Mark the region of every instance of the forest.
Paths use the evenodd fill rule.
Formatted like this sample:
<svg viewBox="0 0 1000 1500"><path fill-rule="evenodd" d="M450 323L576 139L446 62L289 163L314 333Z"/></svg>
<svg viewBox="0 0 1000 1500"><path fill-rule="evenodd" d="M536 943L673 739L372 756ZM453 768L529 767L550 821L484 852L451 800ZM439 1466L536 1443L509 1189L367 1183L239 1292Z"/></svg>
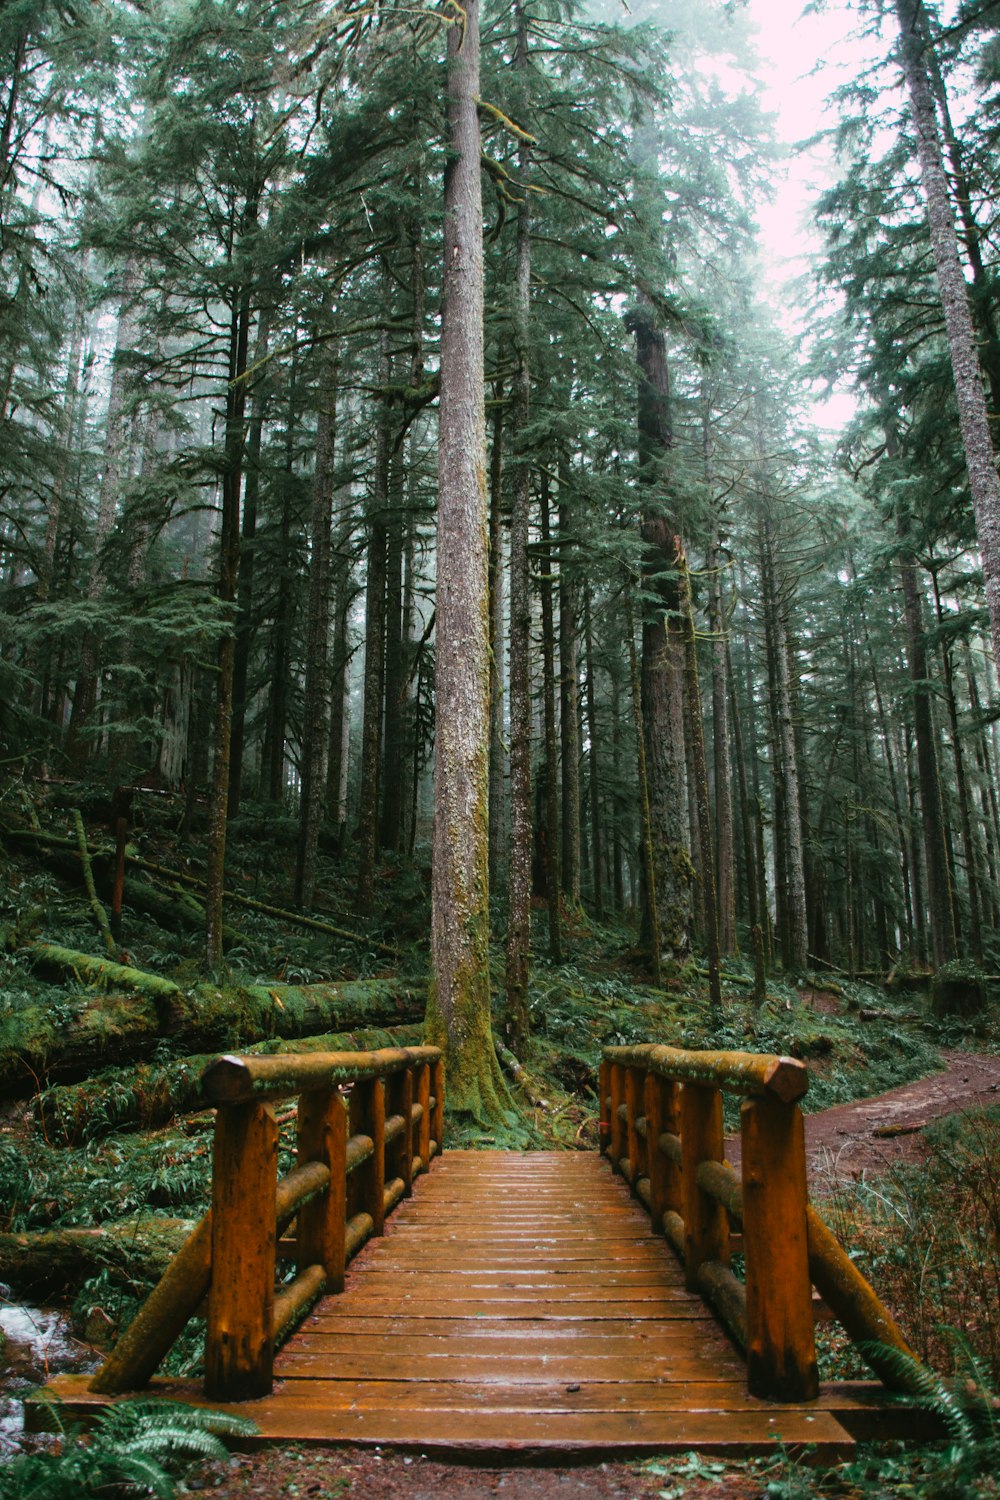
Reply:
<svg viewBox="0 0 1000 1500"><path fill-rule="evenodd" d="M88 1370L126 1325L207 1201L211 1120L198 1078L220 1050L321 1052L435 1043L446 1051L449 1145L580 1150L597 1146L601 1046L645 1042L792 1054L810 1069L805 1109L820 1112L966 1066L996 1067L960 1116L919 1122L921 1155L827 1177L840 1229L928 1365L980 1393L1000 1382L1000 1110L978 1107L1000 1083L1000 503L996 448L1000 406L1000 5L986 0L823 0L811 10L850 12L857 66L829 87L819 58L796 60L825 93L830 181L810 206L810 270L777 296L758 222L788 153L763 94L752 8L735 0L447 0L435 7L342 0L5 0L0 9L0 892L0 1352L14 1411L41 1368L15 1313L54 1308L69 1367ZM969 1418L946 1450L861 1460L847 1490L787 1467L728 1479L694 1471L665 1494L987 1494L1000 1449L996 1397L979 1397L987 1433ZM2 1499L29 1494L28 1455L0 1469ZM171 1357L179 1374L198 1370L198 1340L186 1335ZM853 1376L854 1353L833 1339L820 1360ZM822 415L831 392L851 398L836 430Z"/></svg>

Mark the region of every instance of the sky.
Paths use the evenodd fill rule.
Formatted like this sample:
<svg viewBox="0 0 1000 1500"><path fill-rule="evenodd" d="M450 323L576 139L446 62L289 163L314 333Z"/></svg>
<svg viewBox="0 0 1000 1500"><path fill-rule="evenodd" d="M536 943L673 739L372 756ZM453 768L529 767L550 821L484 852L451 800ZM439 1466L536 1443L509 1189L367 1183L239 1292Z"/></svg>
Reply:
<svg viewBox="0 0 1000 1500"><path fill-rule="evenodd" d="M784 323L792 330L802 327L802 306L796 297L795 284L807 277L812 260L821 252L821 238L810 220L817 197L837 180L832 143L825 141L797 150L795 146L835 124L835 116L825 103L835 87L864 68L876 53L878 42L851 37L859 22L856 10L842 0L830 0L823 13L803 15L805 0L749 0L748 9L757 26L764 108L775 115L778 139L792 150L776 173L774 201L759 205L760 241L765 282ZM814 418L819 426L838 429L853 415L856 402L846 389L816 403Z"/></svg>

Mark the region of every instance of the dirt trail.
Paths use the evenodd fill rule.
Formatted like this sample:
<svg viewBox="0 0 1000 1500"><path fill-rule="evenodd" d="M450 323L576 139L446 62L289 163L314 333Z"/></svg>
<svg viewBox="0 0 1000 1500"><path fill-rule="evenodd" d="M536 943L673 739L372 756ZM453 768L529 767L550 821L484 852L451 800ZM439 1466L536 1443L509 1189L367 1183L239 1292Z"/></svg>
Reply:
<svg viewBox="0 0 1000 1500"><path fill-rule="evenodd" d="M904 1162L919 1160L924 1153L922 1127L946 1115L1000 1104L1000 1055L942 1051L946 1070L882 1094L839 1105L805 1117L806 1146L811 1189L819 1195L833 1186L836 1179L880 1172ZM735 1167L740 1162L739 1139L727 1140L727 1157Z"/></svg>

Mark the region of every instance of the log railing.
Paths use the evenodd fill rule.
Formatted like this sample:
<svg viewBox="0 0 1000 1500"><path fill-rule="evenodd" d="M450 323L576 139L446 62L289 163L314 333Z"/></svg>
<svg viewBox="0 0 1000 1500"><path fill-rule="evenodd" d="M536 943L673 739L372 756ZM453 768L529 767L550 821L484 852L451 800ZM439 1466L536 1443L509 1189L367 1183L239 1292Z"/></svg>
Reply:
<svg viewBox="0 0 1000 1500"><path fill-rule="evenodd" d="M205 1102L216 1107L211 1206L90 1385L94 1392L110 1394L144 1387L187 1322L206 1302L205 1391L210 1398L229 1401L255 1398L271 1392L274 1349L321 1293L342 1290L346 1264L370 1236L382 1234L385 1219L442 1147L445 1066L439 1048L417 1047L354 1053L221 1057L207 1069L202 1079ZM277 1178L278 1124L271 1105L297 1095L297 1166L282 1179ZM277 1264L287 1255L295 1260L296 1276L276 1291ZM281 1238L294 1219L295 1238Z"/></svg>
<svg viewBox="0 0 1000 1500"><path fill-rule="evenodd" d="M814 1330L813 1285L886 1384L898 1389L910 1385L904 1362L879 1352L894 1349L913 1357L892 1318L808 1200L803 1122L797 1102L808 1089L806 1066L791 1058L728 1052L691 1052L662 1045L605 1048L600 1072L601 1148L650 1212L654 1230L663 1233L684 1264L687 1287L704 1295L747 1355L749 1393L772 1400L806 1402L819 1396ZM741 1176L724 1161L722 1093L741 1096ZM739 1280L730 1268L731 1235L741 1229L746 1281Z"/></svg>

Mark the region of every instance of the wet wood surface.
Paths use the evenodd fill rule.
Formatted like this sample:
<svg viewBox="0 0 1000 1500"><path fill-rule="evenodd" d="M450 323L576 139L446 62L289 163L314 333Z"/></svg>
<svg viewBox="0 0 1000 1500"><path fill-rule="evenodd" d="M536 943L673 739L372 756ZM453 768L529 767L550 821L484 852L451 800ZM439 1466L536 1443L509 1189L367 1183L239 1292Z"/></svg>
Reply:
<svg viewBox="0 0 1000 1500"><path fill-rule="evenodd" d="M828 1451L849 1449L852 1440L832 1413L819 1407L773 1406L747 1396L745 1363L698 1296L685 1290L682 1269L605 1163L592 1154L467 1152L446 1152L406 1206L351 1264L344 1294L323 1301L277 1357L271 1409L296 1413L288 1435L465 1451L634 1453L698 1447L727 1452L763 1450L777 1442L822 1444Z"/></svg>
<svg viewBox="0 0 1000 1500"><path fill-rule="evenodd" d="M350 1264L343 1294L324 1298L276 1357L272 1395L233 1408L259 1423L260 1441L390 1445L416 1451L514 1459L617 1456L698 1450L735 1456L809 1444L830 1461L850 1453L854 1440L847 1429L881 1430L880 1395L824 1391L818 1403L777 1405L747 1395L745 1363L697 1295L685 1290L682 1267L605 1160L588 1153L517 1153L445 1151L405 1205ZM60 1377L48 1390L79 1412L101 1399L85 1391L86 1377ZM156 1393L204 1402L204 1395L189 1384L157 1380Z"/></svg>

